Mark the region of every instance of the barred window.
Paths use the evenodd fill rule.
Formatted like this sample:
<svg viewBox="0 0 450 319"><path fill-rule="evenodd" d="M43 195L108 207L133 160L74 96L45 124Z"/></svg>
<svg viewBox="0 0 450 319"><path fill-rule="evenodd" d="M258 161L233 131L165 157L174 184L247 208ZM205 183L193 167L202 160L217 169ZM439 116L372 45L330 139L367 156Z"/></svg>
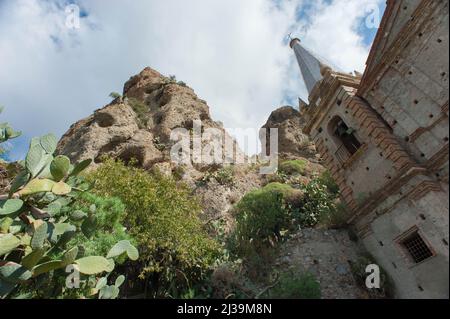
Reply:
<svg viewBox="0 0 450 319"><path fill-rule="evenodd" d="M419 263L433 256L433 252L431 250L417 231L401 241L401 243L411 256L415 263Z"/></svg>

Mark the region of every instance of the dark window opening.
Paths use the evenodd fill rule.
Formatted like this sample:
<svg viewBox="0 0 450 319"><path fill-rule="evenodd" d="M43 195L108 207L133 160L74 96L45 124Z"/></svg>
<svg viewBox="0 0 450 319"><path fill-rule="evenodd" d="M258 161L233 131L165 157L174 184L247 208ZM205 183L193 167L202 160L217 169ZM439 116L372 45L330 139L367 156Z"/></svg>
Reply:
<svg viewBox="0 0 450 319"><path fill-rule="evenodd" d="M401 243L411 256L415 263L419 263L433 256L433 253L417 231L402 241Z"/></svg>
<svg viewBox="0 0 450 319"><path fill-rule="evenodd" d="M354 130L350 128L341 120L339 122L338 120L336 127L334 131L334 135L339 139L351 155L355 154L357 151L361 146L361 144L355 136L354 134Z"/></svg>

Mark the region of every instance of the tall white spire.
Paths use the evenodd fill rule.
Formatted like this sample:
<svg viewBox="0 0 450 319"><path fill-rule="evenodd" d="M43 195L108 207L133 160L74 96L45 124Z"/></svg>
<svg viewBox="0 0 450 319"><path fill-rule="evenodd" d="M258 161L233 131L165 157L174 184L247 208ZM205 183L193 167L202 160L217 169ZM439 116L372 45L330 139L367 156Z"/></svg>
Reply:
<svg viewBox="0 0 450 319"><path fill-rule="evenodd" d="M315 85L323 78L322 74L324 69L329 67L324 63L323 63L311 53L302 46L299 38L295 38L290 41L290 46L294 51L297 60L305 83L309 94L311 93Z"/></svg>

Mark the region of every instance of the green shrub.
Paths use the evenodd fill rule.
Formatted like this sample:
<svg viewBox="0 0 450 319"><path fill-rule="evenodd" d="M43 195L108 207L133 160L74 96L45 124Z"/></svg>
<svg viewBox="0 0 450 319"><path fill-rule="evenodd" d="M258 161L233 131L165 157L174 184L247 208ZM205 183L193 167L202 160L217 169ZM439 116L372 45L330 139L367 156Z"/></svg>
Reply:
<svg viewBox="0 0 450 319"><path fill-rule="evenodd" d="M323 184L318 179L314 179L302 188L304 194L299 208L294 210L294 215L301 226L306 227L313 227L319 222L320 218L326 218L323 216L328 216L333 213L336 208L335 205L335 196L331 194L327 191L327 187Z"/></svg>
<svg viewBox="0 0 450 319"><path fill-rule="evenodd" d="M145 283L148 287L148 294L154 297L176 296L196 282L202 280L220 256L221 250L217 242L209 238L199 218L200 207L196 199L192 197L188 188L178 185L173 179L157 174L151 175L142 169L125 166L121 161L106 160L104 164L95 171L88 177L90 181L95 181L95 188L94 192L102 196L119 198L125 205L127 214L126 219L126 225L139 245L141 255L139 268L140 278L145 279Z"/></svg>
<svg viewBox="0 0 450 319"><path fill-rule="evenodd" d="M123 240L134 241L126 231L126 228L122 225L125 217L125 207L119 199L115 198L106 198L88 193L83 193L71 206L71 210L87 212L95 206L96 226L95 230L89 240L81 234L76 235L69 244L73 246L83 246L86 254L89 255L107 255L112 246L118 242Z"/></svg>
<svg viewBox="0 0 450 319"><path fill-rule="evenodd" d="M288 175L297 174L303 174L305 170L307 163L305 160L293 160L285 161L280 164L279 169L280 172Z"/></svg>
<svg viewBox="0 0 450 319"><path fill-rule="evenodd" d="M234 182L234 170L232 166L228 166L219 168L214 167L209 169L198 182L199 186L204 185L208 183L211 179L215 179L219 184L227 186L232 186Z"/></svg>
<svg viewBox="0 0 450 319"><path fill-rule="evenodd" d="M299 275L291 273L286 273L282 274L279 281L277 285L269 291L269 295L271 298L290 299L321 299L321 292L320 285L313 274L307 272Z"/></svg>
<svg viewBox="0 0 450 319"><path fill-rule="evenodd" d="M328 192L332 194L337 196L339 193L339 187L333 178L330 172L331 171L325 170L318 178L319 182L327 187Z"/></svg>
<svg viewBox="0 0 450 319"><path fill-rule="evenodd" d="M174 84L177 83L177 79L175 75L169 75L168 79L168 83Z"/></svg>
<svg viewBox="0 0 450 319"><path fill-rule="evenodd" d="M236 208L236 234L241 241L259 240L264 241L270 238L276 237L280 237L280 232L289 224L289 216L284 204L282 195L275 192L267 191L263 189L251 192L245 195L238 204Z"/></svg>
<svg viewBox="0 0 450 319"><path fill-rule="evenodd" d="M334 209L331 209L325 213L321 213L323 214L319 217L319 223L329 228L340 228L345 227L350 216L349 211L345 204L341 203L338 203L335 207Z"/></svg>
<svg viewBox="0 0 450 319"><path fill-rule="evenodd" d="M122 98L121 94L117 92L111 92L109 96L110 97L114 100Z"/></svg>
<svg viewBox="0 0 450 319"><path fill-rule="evenodd" d="M250 276L254 278L263 276L266 270L265 267L274 256L272 249L278 241L283 239L288 230L292 225L292 217L287 205L285 203L282 192L279 192L276 185L272 185L268 189L264 188L247 193L234 208L234 213L236 222L235 227L229 239L228 244L231 252L240 257L246 260L249 271L255 270Z"/></svg>
<svg viewBox="0 0 450 319"><path fill-rule="evenodd" d="M350 263L351 267L352 274L360 288L368 292L369 296L372 298L392 298L394 295L394 286L391 279L383 268L379 266L380 268L380 288L367 289L366 284L366 279L368 275L365 268L369 265L374 264L380 265L376 261L373 256L367 253L365 255L358 258L357 260Z"/></svg>
<svg viewBox="0 0 450 319"><path fill-rule="evenodd" d="M148 123L148 106L146 105L142 102L135 98L129 98L128 101L129 104L133 110L135 112L139 128L146 128Z"/></svg>
<svg viewBox="0 0 450 319"><path fill-rule="evenodd" d="M233 184L234 176L234 171L232 166L228 166L224 167L215 172L214 177L220 185L231 185Z"/></svg>
<svg viewBox="0 0 450 319"><path fill-rule="evenodd" d="M181 165L177 165L176 167L172 169L172 175L174 178L174 179L178 181L182 179L186 172L185 169L185 167Z"/></svg>
<svg viewBox="0 0 450 319"><path fill-rule="evenodd" d="M155 137L154 139L153 137L153 143L157 150L162 151L164 151L166 148L166 146L163 142L162 144L159 137Z"/></svg>

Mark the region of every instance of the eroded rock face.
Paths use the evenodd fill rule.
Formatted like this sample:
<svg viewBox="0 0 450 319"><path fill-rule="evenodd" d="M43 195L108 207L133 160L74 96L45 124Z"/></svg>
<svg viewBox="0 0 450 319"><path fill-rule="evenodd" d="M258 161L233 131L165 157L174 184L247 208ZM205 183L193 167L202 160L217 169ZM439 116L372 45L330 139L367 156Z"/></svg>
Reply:
<svg viewBox="0 0 450 319"><path fill-rule="evenodd" d="M208 106L205 101L198 98L192 89L181 83L163 76L152 68L145 68L141 73L131 78L124 86L123 98L119 98L87 118L75 123L62 138L58 146L58 153L67 155L75 161L91 158L98 164L103 155L121 158L126 162L133 158L137 159L139 165L145 168L149 168L154 164L169 161L169 151L174 142L169 139L173 129L180 128L192 130L194 120L201 120L203 129L213 128L218 130L231 139L224 130L223 125L211 119ZM242 153L237 146L236 152Z"/></svg>
<svg viewBox="0 0 450 319"><path fill-rule="evenodd" d="M181 128L192 130L194 120L201 120L203 131L212 128L216 129L229 139L233 140L225 131L221 123L213 120L210 115L209 108L205 101L198 98L194 91L183 83L166 77L151 68L145 68L141 73L132 77L125 83L122 98L118 98L105 107L96 111L92 115L73 124L59 142L57 152L69 156L73 162L91 158L94 162L93 167L100 164L104 156L121 159L125 162L135 159L138 166L147 169L155 168L164 174L171 175L178 169L178 165L170 160L170 150L175 142L170 140L170 136L173 129ZM189 165L183 165L180 179L191 187L200 200L205 213L205 219L220 218L248 191L260 186L259 175L254 171L250 177L238 173L235 182L229 185L222 185L213 179L206 183L200 183L206 174L212 174L219 169L221 165L195 164ZM244 157L239 147L235 144L235 154Z"/></svg>
<svg viewBox="0 0 450 319"><path fill-rule="evenodd" d="M57 152L68 156L74 161L78 161L88 159L93 159L96 163L101 156L111 154L116 152L128 142L139 130L138 126L135 119L135 115L131 107L123 103L111 104L96 112L91 116L72 125L68 131L59 142Z"/></svg>
<svg viewBox="0 0 450 319"><path fill-rule="evenodd" d="M121 159L126 163L134 159L139 167L146 169L157 169L164 174L173 176L188 184L199 199L203 208L205 219L228 218L230 210L245 194L267 183L266 177L259 174L259 169L246 164L233 166L233 182L223 185L213 177L204 182L206 176L214 176L222 167L221 165L201 164L178 165L170 159L170 150L175 142L170 140L171 130L182 128L192 130L194 120L201 120L203 131L213 127L231 140L220 123L212 120L207 103L198 98L194 91L183 83L166 77L151 68L145 68L141 73L132 77L125 83L122 98L118 98L92 115L73 124L60 141L57 152L69 156L74 162L91 158L94 162L93 167L100 164L104 156ZM264 128L279 128L279 151L282 158L304 158L307 162L305 166L305 172L321 171L315 162L315 148L301 131L302 121L299 113L291 107L283 107L273 112ZM240 157L244 157L239 147L235 144L235 149ZM308 182L312 177L305 173L305 176L298 176Z"/></svg>
<svg viewBox="0 0 450 319"><path fill-rule="evenodd" d="M278 128L278 150L281 157L288 158L293 158L302 157L313 161L317 160L315 147L307 135L302 132L303 125L303 121L299 112L290 106L284 106L272 112L267 122L263 127L267 129L274 128ZM270 150L269 135L268 133L266 144L267 150Z"/></svg>

